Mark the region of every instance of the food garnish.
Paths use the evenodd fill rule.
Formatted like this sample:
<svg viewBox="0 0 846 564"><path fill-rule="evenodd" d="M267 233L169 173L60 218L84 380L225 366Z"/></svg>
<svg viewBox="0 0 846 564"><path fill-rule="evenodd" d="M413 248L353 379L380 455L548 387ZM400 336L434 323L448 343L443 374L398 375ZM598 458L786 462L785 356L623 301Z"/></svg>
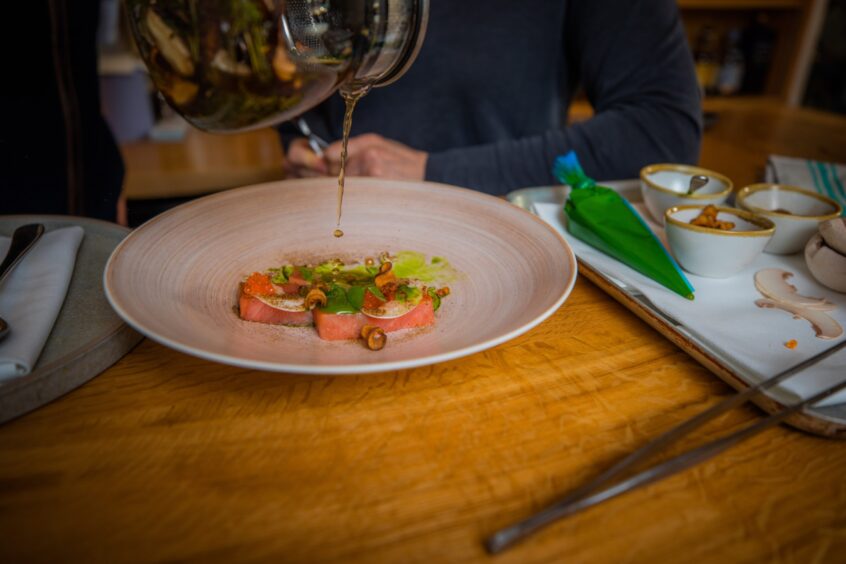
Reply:
<svg viewBox="0 0 846 564"><path fill-rule="evenodd" d="M269 275L255 272L250 275L244 283L244 293L254 296L265 295L269 295L274 293L274 289Z"/></svg>
<svg viewBox="0 0 846 564"><path fill-rule="evenodd" d="M798 342L796 339L792 339L784 343L784 346L789 349L792 350L796 349Z"/></svg>
<svg viewBox="0 0 846 564"><path fill-rule="evenodd" d="M360 337L364 340L367 347L371 350L377 351L383 349L387 341L387 336L385 332L382 328L371 325L364 325L361 330Z"/></svg>
<svg viewBox="0 0 846 564"><path fill-rule="evenodd" d="M305 298L305 307L310 310L317 306L325 307L327 304L327 297L323 290L317 287L315 287L309 290Z"/></svg>
<svg viewBox="0 0 846 564"><path fill-rule="evenodd" d="M732 222L719 220L717 217L718 213L717 207L713 205L706 205L699 214L689 222L690 224L702 227L727 231L732 230L736 225Z"/></svg>
<svg viewBox="0 0 846 564"><path fill-rule="evenodd" d="M284 265L251 274L241 282L238 313L243 320L263 323L315 327L323 340L348 340L363 339L370 350L380 350L385 346L388 332L432 325L443 298L450 294L450 287L435 285L455 279L456 274L448 262L439 256L428 260L420 253L405 251L392 256L385 253L376 261L368 259L360 263L346 264L338 258L315 264Z"/></svg>

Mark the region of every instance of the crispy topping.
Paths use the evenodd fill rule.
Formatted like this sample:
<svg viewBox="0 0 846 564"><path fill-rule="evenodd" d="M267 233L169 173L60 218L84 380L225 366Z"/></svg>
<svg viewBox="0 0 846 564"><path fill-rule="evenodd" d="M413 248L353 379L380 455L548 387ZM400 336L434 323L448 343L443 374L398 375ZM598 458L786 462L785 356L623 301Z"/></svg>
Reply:
<svg viewBox="0 0 846 564"><path fill-rule="evenodd" d="M323 307L327 305L328 300L326 295L321 289L317 288L312 288L308 293L305 298L304 304L307 309L311 310L315 307L319 306Z"/></svg>
<svg viewBox="0 0 846 564"><path fill-rule="evenodd" d="M374 281L376 285L383 293L387 290L395 289L397 283L397 279L395 275L392 271L392 264L389 260L380 264L379 274L375 277Z"/></svg>
<svg viewBox="0 0 846 564"><path fill-rule="evenodd" d="M715 205L706 205L698 216L691 220L689 224L708 228L728 231L735 227L734 222L717 220L718 211Z"/></svg>
<svg viewBox="0 0 846 564"><path fill-rule="evenodd" d="M377 351L383 349L387 341L387 336L382 328L371 325L364 325L361 330L360 336L365 342L367 347L371 350Z"/></svg>

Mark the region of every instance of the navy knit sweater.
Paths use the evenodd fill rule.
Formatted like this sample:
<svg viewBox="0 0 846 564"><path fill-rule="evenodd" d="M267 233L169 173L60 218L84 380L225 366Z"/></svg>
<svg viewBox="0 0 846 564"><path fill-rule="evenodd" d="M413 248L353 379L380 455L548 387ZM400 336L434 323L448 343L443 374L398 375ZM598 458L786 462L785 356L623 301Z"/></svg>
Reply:
<svg viewBox="0 0 846 564"><path fill-rule="evenodd" d="M498 195L517 188L555 183L550 169L554 158L574 148L587 174L598 179L634 178L642 166L656 162L695 162L698 158L701 130L700 95L675 0L431 0L428 32L418 59L398 82L374 90L359 102L353 118L352 135L374 132L430 153L425 179L463 186ZM344 104L336 94L306 116L315 132L331 140L340 138ZM567 107L580 86L596 112L592 119L567 126Z"/></svg>

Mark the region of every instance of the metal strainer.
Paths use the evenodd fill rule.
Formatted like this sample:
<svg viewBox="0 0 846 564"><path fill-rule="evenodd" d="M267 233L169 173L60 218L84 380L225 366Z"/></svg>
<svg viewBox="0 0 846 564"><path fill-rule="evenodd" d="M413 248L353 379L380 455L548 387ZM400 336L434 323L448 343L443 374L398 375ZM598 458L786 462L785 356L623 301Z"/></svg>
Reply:
<svg viewBox="0 0 846 564"><path fill-rule="evenodd" d="M286 0L280 23L280 32L298 66L305 70L316 70L329 64L344 64L347 60L354 71L351 80L362 85L383 86L392 83L402 76L415 60L424 39L428 18L428 0Z"/></svg>

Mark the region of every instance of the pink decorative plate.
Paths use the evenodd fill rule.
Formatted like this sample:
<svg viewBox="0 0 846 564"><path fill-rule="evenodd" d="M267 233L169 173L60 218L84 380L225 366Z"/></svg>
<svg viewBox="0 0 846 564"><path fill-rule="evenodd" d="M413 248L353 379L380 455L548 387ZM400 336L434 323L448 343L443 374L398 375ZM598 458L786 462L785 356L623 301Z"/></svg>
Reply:
<svg viewBox="0 0 846 564"><path fill-rule="evenodd" d="M108 300L120 316L144 335L174 349L211 360L249 368L295 373L345 374L395 370L446 361L487 349L520 335L546 319L564 302L576 281L576 258L567 243L543 221L503 200L469 190L431 183L352 178L347 183L341 226L346 236L334 239L337 186L335 179L322 178L271 183L227 191L184 204L151 220L130 234L113 253L105 269L104 283ZM313 329L263 325L240 320L235 312L238 284L246 274L275 265L327 258L358 259L406 250L446 258L460 274L436 315L436 326L391 334L386 348L375 353L356 342L321 341Z"/></svg>

